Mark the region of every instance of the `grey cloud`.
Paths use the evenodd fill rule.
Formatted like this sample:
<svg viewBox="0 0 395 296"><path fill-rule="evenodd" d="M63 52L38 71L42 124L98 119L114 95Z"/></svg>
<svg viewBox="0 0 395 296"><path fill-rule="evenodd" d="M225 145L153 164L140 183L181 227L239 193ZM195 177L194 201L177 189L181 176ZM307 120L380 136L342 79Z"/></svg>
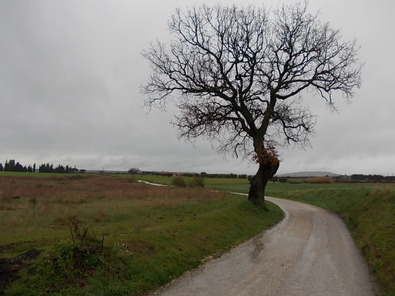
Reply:
<svg viewBox="0 0 395 296"><path fill-rule="evenodd" d="M148 65L140 53L155 39L168 40L167 21L176 8L203 3L197 0L152 2L132 0L107 1L45 0L26 1L18 0L2 0L0 6L0 163L11 157L26 163L50 162L74 165L83 168L127 169L133 167L150 170L195 171L255 173L256 167L250 160L223 158L207 141L199 140L194 145L177 138L177 131L170 123L176 111L170 104L167 112L143 109L144 99L138 87L146 81L149 70ZM392 92L395 75L391 67L394 44L391 31L395 24L391 14L395 5L390 1L384 0L372 5L370 1L342 0L311 0L309 6L313 12L319 9L321 19L342 30L344 37L348 39L357 38L361 46L361 60L365 63L362 86L349 106L342 97L337 97L339 113L331 113L321 98L309 92L303 98L317 117L316 136L311 139L312 147L302 150L291 148L280 150L282 161L279 173L302 170L331 170L338 173L373 173L392 174L395 169L394 134L395 118L392 113L395 108ZM240 1L224 0L223 4L240 4ZM266 4L276 6L277 1L271 0ZM263 2L253 0L254 4L260 6Z"/></svg>

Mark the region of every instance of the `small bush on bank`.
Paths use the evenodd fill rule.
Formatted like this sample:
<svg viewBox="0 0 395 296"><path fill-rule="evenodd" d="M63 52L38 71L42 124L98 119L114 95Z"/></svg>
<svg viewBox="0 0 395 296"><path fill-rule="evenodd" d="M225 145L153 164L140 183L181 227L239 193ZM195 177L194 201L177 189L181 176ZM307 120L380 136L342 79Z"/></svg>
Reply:
<svg viewBox="0 0 395 296"><path fill-rule="evenodd" d="M113 245L104 245L104 237L98 238L86 228L81 229L79 219L75 216L69 218L69 223L72 241L61 241L55 244L46 261L45 272L46 275L53 278L57 284L58 288L64 285L66 286L71 283L82 287L86 282L86 278L97 270L101 270L102 272L111 274L112 270L112 266L115 260L117 253Z"/></svg>
<svg viewBox="0 0 395 296"><path fill-rule="evenodd" d="M184 178L180 176L175 176L177 177L174 177L171 184L174 186L179 187L187 187L187 183L185 182Z"/></svg>
<svg viewBox="0 0 395 296"><path fill-rule="evenodd" d="M194 177L190 180L190 181L188 185L190 186L188 187L199 187L204 188L204 179L202 177L196 176Z"/></svg>
<svg viewBox="0 0 395 296"><path fill-rule="evenodd" d="M19 272L19 277L4 293L10 295L85 295L89 286L94 285L95 279L114 279L121 276L127 268L126 260L119 254L120 249L114 245L104 243L104 237L97 238L93 232L81 227L81 221L74 216L69 218L69 224L71 235L71 240L66 240L58 241L46 255L40 257L33 263ZM1 296L3 291L0 290Z"/></svg>

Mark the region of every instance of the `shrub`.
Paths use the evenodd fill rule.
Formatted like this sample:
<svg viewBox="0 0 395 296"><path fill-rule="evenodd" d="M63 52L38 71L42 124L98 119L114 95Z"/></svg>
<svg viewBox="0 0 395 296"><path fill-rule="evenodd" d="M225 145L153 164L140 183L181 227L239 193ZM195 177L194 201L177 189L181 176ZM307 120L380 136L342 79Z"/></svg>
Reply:
<svg viewBox="0 0 395 296"><path fill-rule="evenodd" d="M202 177L196 176L192 178L189 183L189 187L200 187L204 188L204 179Z"/></svg>
<svg viewBox="0 0 395 296"><path fill-rule="evenodd" d="M111 262L113 262L117 253L112 245L104 245L104 237L98 239L93 233L89 232L87 228L80 229L80 221L75 217L68 218L71 232L72 241L61 241L55 244L54 248L50 253L47 262L46 270L48 275L52 274L58 281L67 283L69 280L73 280L81 284L87 276L91 274L97 269L107 272L111 272Z"/></svg>
<svg viewBox="0 0 395 296"><path fill-rule="evenodd" d="M172 185L178 187L186 187L187 185L183 177L179 176L175 176L177 177L174 177L172 181Z"/></svg>

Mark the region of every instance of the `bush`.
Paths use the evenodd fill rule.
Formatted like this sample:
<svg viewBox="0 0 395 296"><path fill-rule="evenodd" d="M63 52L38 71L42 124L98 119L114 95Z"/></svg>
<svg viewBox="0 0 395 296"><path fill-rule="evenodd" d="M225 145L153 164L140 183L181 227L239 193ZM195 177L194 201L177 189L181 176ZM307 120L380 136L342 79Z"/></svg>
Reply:
<svg viewBox="0 0 395 296"><path fill-rule="evenodd" d="M179 176L175 176L177 177L174 177L171 184L174 186L179 187L186 187L187 185L183 177Z"/></svg>
<svg viewBox="0 0 395 296"><path fill-rule="evenodd" d="M126 275L130 277L127 269L131 267L129 259L120 253L121 249L112 244L104 244L104 237L97 238L93 232L81 227L81 222L75 216L68 219L71 233L71 240L66 240L57 242L48 254L40 257L27 268L23 268L19 273L20 279L17 279L7 290L4 294L11 295L88 295L87 290L92 285L96 290L105 289L105 285ZM110 295L108 292L99 295ZM100 281L100 288L98 285L97 281ZM98 293L92 293L92 295L98 295ZM1 289L0 290L0 295L3 295Z"/></svg>
<svg viewBox="0 0 395 296"><path fill-rule="evenodd" d="M200 187L204 188L204 179L202 177L196 176L192 178L189 183L189 187Z"/></svg>
<svg viewBox="0 0 395 296"><path fill-rule="evenodd" d="M89 232L87 228L80 229L80 221L75 217L69 218L72 241L61 241L55 244L54 248L50 253L47 262L47 272L51 273L61 281L66 281L70 279L78 279L81 281L96 270L101 269L109 272L111 268L111 263L114 259L117 253L112 245L104 245L104 237L99 239L95 237L95 235Z"/></svg>

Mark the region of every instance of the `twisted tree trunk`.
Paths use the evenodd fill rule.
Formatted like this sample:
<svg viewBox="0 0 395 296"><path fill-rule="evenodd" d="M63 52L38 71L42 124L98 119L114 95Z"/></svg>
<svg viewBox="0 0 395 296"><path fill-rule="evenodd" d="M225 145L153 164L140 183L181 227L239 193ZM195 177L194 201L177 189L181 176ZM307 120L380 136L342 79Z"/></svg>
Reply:
<svg viewBox="0 0 395 296"><path fill-rule="evenodd" d="M276 173L279 167L279 161L275 149L271 147L265 149L262 143L255 150L256 154L255 159L259 164L258 170L255 176L251 179L248 200L256 206L257 206L264 210L267 210L264 197L265 197L265 192L266 186L268 182Z"/></svg>

